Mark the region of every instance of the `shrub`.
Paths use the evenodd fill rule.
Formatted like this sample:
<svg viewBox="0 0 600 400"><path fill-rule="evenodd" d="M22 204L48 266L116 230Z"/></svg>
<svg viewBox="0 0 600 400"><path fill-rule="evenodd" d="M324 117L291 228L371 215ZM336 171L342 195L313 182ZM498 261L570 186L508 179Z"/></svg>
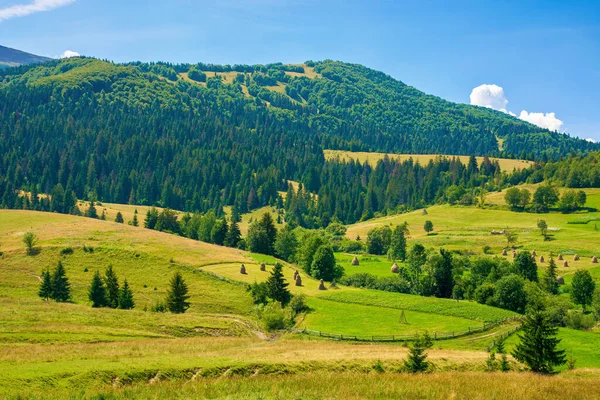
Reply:
<svg viewBox="0 0 600 400"><path fill-rule="evenodd" d="M262 304L264 305L268 303L268 286L265 282L257 283L256 282L247 286L247 290L251 295L253 299L254 304Z"/></svg>
<svg viewBox="0 0 600 400"><path fill-rule="evenodd" d="M271 331L283 329L285 328L285 317L284 310L278 302L272 302L263 307L260 313L260 317L263 323L266 330Z"/></svg>
<svg viewBox="0 0 600 400"><path fill-rule="evenodd" d="M597 324L592 314L585 314L581 312L576 311L572 311L568 312L565 318L565 322L566 326L573 329L582 330L588 330L592 328Z"/></svg>
<svg viewBox="0 0 600 400"><path fill-rule="evenodd" d="M304 295L300 294L302 295L299 295L293 296L289 304L289 306L292 312L296 315L309 310L310 309L306 303L306 299Z"/></svg>
<svg viewBox="0 0 600 400"><path fill-rule="evenodd" d="M74 253L74 252L73 248L69 247L65 247L67 248L63 248L60 252L61 255L70 255Z"/></svg>
<svg viewBox="0 0 600 400"><path fill-rule="evenodd" d="M167 308L165 303L161 301L162 302L157 302L152 305L151 310L153 312L159 312L163 313L167 311Z"/></svg>

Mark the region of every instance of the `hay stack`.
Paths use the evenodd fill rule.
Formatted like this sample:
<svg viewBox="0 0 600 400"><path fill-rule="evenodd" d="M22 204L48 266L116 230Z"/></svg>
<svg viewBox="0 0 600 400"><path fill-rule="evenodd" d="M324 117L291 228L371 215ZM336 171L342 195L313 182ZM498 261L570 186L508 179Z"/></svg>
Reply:
<svg viewBox="0 0 600 400"><path fill-rule="evenodd" d="M245 274L243 275L247 274L246 269L243 263L240 268L240 274Z"/></svg>
<svg viewBox="0 0 600 400"><path fill-rule="evenodd" d="M575 254L573 260L574 261L579 261L580 259L579 255L577 254Z"/></svg>
<svg viewBox="0 0 600 400"><path fill-rule="evenodd" d="M423 209L422 214L424 215L428 215L428 213L426 209Z"/></svg>
<svg viewBox="0 0 600 400"><path fill-rule="evenodd" d="M336 280L333 280L330 285L329 288L332 289L338 289L338 287L335 281Z"/></svg>
<svg viewBox="0 0 600 400"><path fill-rule="evenodd" d="M264 262L260 264L260 271L266 271L266 265Z"/></svg>
<svg viewBox="0 0 600 400"><path fill-rule="evenodd" d="M324 284L324 282L321 278L318 289L321 290L326 290L326 288Z"/></svg>
<svg viewBox="0 0 600 400"><path fill-rule="evenodd" d="M391 268L391 272L394 273L399 273L399 266L395 263L394 263Z"/></svg>
<svg viewBox="0 0 600 400"><path fill-rule="evenodd" d="M517 254L517 252L515 251L513 251L512 256L513 259L516 258Z"/></svg>
<svg viewBox="0 0 600 400"><path fill-rule="evenodd" d="M299 274L297 270L295 270L293 277L294 281L295 280L298 278Z"/></svg>
<svg viewBox="0 0 600 400"><path fill-rule="evenodd" d="M558 276L556 279L557 284L562 285L566 284L565 283L564 278L562 276Z"/></svg>
<svg viewBox="0 0 600 400"><path fill-rule="evenodd" d="M502 256L507 256L508 254L507 250L505 247L502 252Z"/></svg>
<svg viewBox="0 0 600 400"><path fill-rule="evenodd" d="M300 275L298 274L295 279L295 286L302 286L302 280Z"/></svg>
<svg viewBox="0 0 600 400"><path fill-rule="evenodd" d="M355 255L351 263L353 266L357 266L359 265L359 261L357 257Z"/></svg>
<svg viewBox="0 0 600 400"><path fill-rule="evenodd" d="M541 257L540 255L539 262L541 263L545 263L545 259L543 255Z"/></svg>
<svg viewBox="0 0 600 400"><path fill-rule="evenodd" d="M534 257L534 259L537 255L536 251L534 249L531 253L532 257Z"/></svg>
<svg viewBox="0 0 600 400"><path fill-rule="evenodd" d="M591 262L595 264L598 263L598 258L595 256L593 256Z"/></svg>
<svg viewBox="0 0 600 400"><path fill-rule="evenodd" d="M559 254L557 258L559 261L563 261L564 259L562 255L563 254Z"/></svg>
<svg viewBox="0 0 600 400"><path fill-rule="evenodd" d="M565 260L563 264L563 267L569 267L568 261Z"/></svg>

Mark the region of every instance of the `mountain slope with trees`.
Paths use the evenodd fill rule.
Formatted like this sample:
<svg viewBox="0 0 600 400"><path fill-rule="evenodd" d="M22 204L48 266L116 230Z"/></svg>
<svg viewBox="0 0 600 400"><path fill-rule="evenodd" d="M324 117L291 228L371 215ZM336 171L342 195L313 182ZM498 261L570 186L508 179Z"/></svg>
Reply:
<svg viewBox="0 0 600 400"><path fill-rule="evenodd" d="M0 45L0 68L3 68L11 66L16 66L26 64L41 63L52 60L50 58L39 56L3 46Z"/></svg>

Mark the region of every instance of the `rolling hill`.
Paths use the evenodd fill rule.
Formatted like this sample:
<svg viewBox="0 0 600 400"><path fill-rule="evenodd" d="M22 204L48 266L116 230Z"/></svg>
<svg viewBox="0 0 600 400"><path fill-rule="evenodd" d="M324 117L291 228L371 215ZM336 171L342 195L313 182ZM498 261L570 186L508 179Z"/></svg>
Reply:
<svg viewBox="0 0 600 400"><path fill-rule="evenodd" d="M8 67L28 64L41 63L46 62L51 60L51 58L39 56L14 49L2 46L0 46L0 68L4 68Z"/></svg>

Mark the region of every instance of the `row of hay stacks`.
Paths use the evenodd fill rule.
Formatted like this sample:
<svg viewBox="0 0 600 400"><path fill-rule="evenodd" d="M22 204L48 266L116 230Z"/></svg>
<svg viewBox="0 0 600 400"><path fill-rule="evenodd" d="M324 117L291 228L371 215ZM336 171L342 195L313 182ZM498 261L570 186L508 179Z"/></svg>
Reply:
<svg viewBox="0 0 600 400"><path fill-rule="evenodd" d="M542 255L537 259L537 254L535 250L531 251L531 255L534 260L539 260L540 263L545 263L546 261L543 255ZM564 261L563 264L564 267L569 267L569 265L562 254L557 255L557 261ZM598 257L594 255L591 259L591 263L596 264L598 263ZM573 257L573 261L580 261L580 257L577 253ZM508 251L505 247L502 252L502 256L508 256ZM512 256L513 260L517 256L517 252L513 249Z"/></svg>

